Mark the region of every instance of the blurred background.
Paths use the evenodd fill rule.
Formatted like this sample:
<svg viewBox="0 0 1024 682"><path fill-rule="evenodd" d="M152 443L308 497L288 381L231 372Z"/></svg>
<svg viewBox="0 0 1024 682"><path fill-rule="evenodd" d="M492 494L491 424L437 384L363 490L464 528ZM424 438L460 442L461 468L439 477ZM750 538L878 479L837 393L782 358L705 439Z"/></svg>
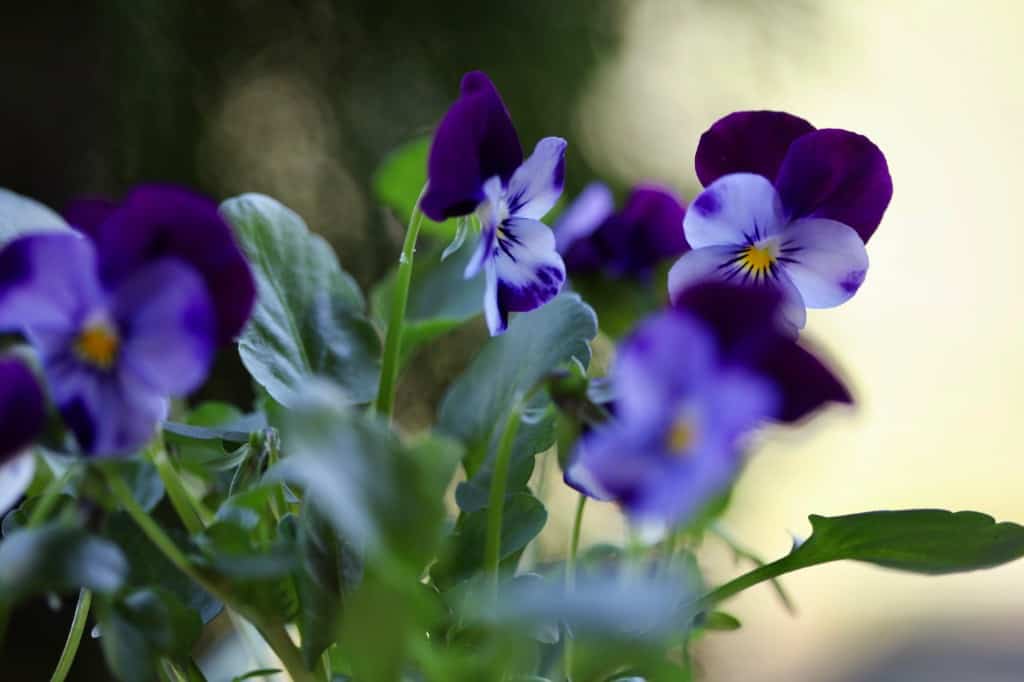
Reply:
<svg viewBox="0 0 1024 682"><path fill-rule="evenodd" d="M569 194L598 177L622 191L637 180L658 180L694 196L693 154L699 134L721 115L748 107L789 110L822 127L841 127L868 134L886 152L895 183L894 200L870 248L872 271L859 295L839 310L812 312L807 331L851 380L860 402L854 411L833 410L801 429L768 433L736 491L725 525L745 545L771 559L788 551L793 535L808 534L807 514L834 515L876 508L935 507L982 510L1000 519L1024 521L1024 464L1019 413L1024 404L1023 228L1015 200L1024 184L1024 62L1019 33L1024 7L1014 0L949 3L936 0L833 2L802 0L537 0L508 4L461 1L329 0L182 2L160 0L5 3L0 29L0 184L59 207L83 192L116 196L140 180L166 180L192 185L219 199L244 191L265 191L292 206L336 245L342 264L367 287L394 263L403 231L370 197L371 173L388 151L415 136L429 133L457 91L458 77L472 67L487 70L501 89L526 146L551 133L570 139ZM727 606L745 625L740 631L704 638L696 654L707 681L1024 680L1024 561L982 573L927 579L851 564L821 566L783 579L796 601L797 614L787 614L768 587L755 588ZM71 615L40 602L19 611L1 656L4 680L47 679ZM464 359L424 357L402 389L403 414L412 425L429 415L431 400ZM572 500L553 477L544 483L555 504L540 550L553 556L563 552ZM615 510L594 504L589 507L585 540L620 540L622 529ZM706 571L721 580L741 572L729 552L708 539ZM88 643L70 679L104 680L98 648ZM212 392L241 399L231 357ZM456 342L471 347L482 340L480 328L459 332Z"/></svg>

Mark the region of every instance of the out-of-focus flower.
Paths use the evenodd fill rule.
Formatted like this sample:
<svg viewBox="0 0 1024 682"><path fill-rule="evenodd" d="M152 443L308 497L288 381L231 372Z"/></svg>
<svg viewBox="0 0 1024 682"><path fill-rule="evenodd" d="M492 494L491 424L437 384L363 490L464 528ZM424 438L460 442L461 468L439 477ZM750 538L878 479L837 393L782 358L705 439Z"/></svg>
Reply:
<svg viewBox="0 0 1024 682"><path fill-rule="evenodd" d="M663 261L680 256L688 250L682 227L685 205L671 190L653 185L639 185L632 190L622 210L615 212L611 192L603 184L593 183L587 187L565 211L555 227L556 243L570 274L602 273L614 277L648 278L654 267Z"/></svg>
<svg viewBox="0 0 1024 682"><path fill-rule="evenodd" d="M685 237L693 250L683 255L669 273L669 290L673 300L691 284L708 278L776 288L785 296L787 318L799 328L806 322L806 308L829 308L847 301L861 286L869 264L865 244L877 228L892 195L892 184L884 155L868 138L838 129L816 129L803 119L781 112L736 112L716 122L702 137L696 155L697 175L706 189L693 200L684 220Z"/></svg>
<svg viewBox="0 0 1024 682"><path fill-rule="evenodd" d="M43 430L46 419L46 404L42 389L35 375L23 360L12 355L0 356L0 465L29 446Z"/></svg>
<svg viewBox="0 0 1024 682"><path fill-rule="evenodd" d="M248 262L235 240L230 227L220 214L215 203L207 198L180 187L156 184L136 186L119 204L97 199L78 199L66 207L65 216L70 225L91 237L98 254L102 282L108 288L115 288L137 272L141 266L164 259L175 259L190 265L202 279L214 308L217 344L229 343L237 336L249 318L255 298L255 284Z"/></svg>
<svg viewBox="0 0 1024 682"><path fill-rule="evenodd" d="M484 300L485 317L492 336L502 333L507 327L509 311L525 312L539 307L557 295L565 279L565 269L550 228L539 221L556 202L563 188L565 140L554 137L542 138L532 155L524 162L520 142L503 101L489 78L481 72L470 72L463 77L460 96L444 116L432 143L428 163L428 185L420 204L422 211L434 221L476 213L483 227L477 249L466 269L467 279L484 270L486 281Z"/></svg>
<svg viewBox="0 0 1024 682"><path fill-rule="evenodd" d="M51 398L86 453L106 455L129 452L145 444L166 414L169 396L185 395L205 379L211 363L217 336L215 309L202 276L187 261L166 255L154 258L139 252L132 254L136 268L106 279L101 276L103 265L91 240L73 232L28 235L12 241L0 251L0 330L22 332L40 355ZM104 254L118 262L115 251L116 240L106 244ZM137 247L126 237L126 249Z"/></svg>
<svg viewBox="0 0 1024 682"><path fill-rule="evenodd" d="M567 483L590 497L618 502L634 524L647 528L666 528L690 518L731 483L741 467L744 437L767 420L796 421L828 401L850 402L850 396L839 380L780 324L782 300L776 291L708 282L683 293L677 307L648 318L621 344L611 375L616 392L616 418L584 435L565 474Z"/></svg>

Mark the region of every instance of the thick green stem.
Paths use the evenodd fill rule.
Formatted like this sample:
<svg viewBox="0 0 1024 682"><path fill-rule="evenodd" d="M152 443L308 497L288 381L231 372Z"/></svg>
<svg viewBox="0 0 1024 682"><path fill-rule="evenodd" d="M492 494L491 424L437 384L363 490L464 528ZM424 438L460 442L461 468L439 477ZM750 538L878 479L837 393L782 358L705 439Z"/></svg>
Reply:
<svg viewBox="0 0 1024 682"><path fill-rule="evenodd" d="M697 604L697 611L706 611L734 595L746 589L762 582L776 578L791 571L806 567L808 563L793 560L795 556L791 554L770 563L762 565L755 569L717 588L703 597Z"/></svg>
<svg viewBox="0 0 1024 682"><path fill-rule="evenodd" d="M313 675L306 669L299 651L288 635L283 626L263 622L262 617L243 603L234 603L228 586L196 569L180 549L154 520L139 506L126 483L115 471L106 470L107 480L110 489L120 504L142 531L164 556L181 571L228 607L233 609L249 621L257 628L283 664L294 682L314 682Z"/></svg>
<svg viewBox="0 0 1024 682"><path fill-rule="evenodd" d="M520 423L522 406L516 402L508 417L498 447L492 473L488 507L484 563L485 571L491 576L494 594L497 595L498 571L501 555L501 536L504 500L506 492L509 466L513 443Z"/></svg>
<svg viewBox="0 0 1024 682"><path fill-rule="evenodd" d="M416 241L424 217L419 208L419 202L423 195L422 192L412 210L404 242L397 273L392 290L391 306L386 334L376 406L377 413L390 419L393 411L401 350L401 343L409 289L412 275Z"/></svg>
<svg viewBox="0 0 1024 682"><path fill-rule="evenodd" d="M87 620L92 598L91 592L86 589L82 589L79 594L71 626L57 666L51 678L51 682L63 682L67 676L73 663L78 650Z"/></svg>

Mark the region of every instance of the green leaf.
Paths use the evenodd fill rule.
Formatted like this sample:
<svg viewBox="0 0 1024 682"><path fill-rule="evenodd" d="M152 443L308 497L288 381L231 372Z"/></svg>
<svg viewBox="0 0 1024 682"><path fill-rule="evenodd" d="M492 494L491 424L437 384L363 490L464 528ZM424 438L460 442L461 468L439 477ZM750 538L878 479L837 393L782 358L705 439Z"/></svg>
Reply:
<svg viewBox="0 0 1024 682"><path fill-rule="evenodd" d="M344 538L357 547L365 547L371 552L384 549L418 567L431 556L440 540L444 514L443 495L462 450L450 440L431 437L409 446L404 445L384 421L350 408L337 388L324 383L312 383L285 418L282 443L289 455L269 472L270 480L285 480L306 489L307 497Z"/></svg>
<svg viewBox="0 0 1024 682"><path fill-rule="evenodd" d="M487 509L461 514L450 537L448 549L430 573L434 581L441 589L446 589L482 570L487 526ZM516 557L542 530L547 520L547 513L542 503L526 490L510 495L506 500L502 517L501 540L501 560Z"/></svg>
<svg viewBox="0 0 1024 682"><path fill-rule="evenodd" d="M344 389L350 402L367 403L375 396L380 368L380 339L373 325L365 318L363 297L355 281L342 269L328 243L320 236L312 233L298 215L272 198L255 194L247 194L222 203L221 211L232 224L251 263L258 283L258 300L251 319L239 340L239 352L243 363L254 379L279 403L289 407L296 392L315 375L327 376Z"/></svg>
<svg viewBox="0 0 1024 682"><path fill-rule="evenodd" d="M784 559L791 570L826 562L845 559L870 563L892 569L927 574L943 574L975 570L997 566L1024 556L1024 527L1010 522L996 523L992 517L978 512L968 511L955 512L933 509L877 511L834 517L811 515L812 536Z"/></svg>
<svg viewBox="0 0 1024 682"><path fill-rule="evenodd" d="M431 141L429 137L422 137L407 143L391 152L381 163L374 175L372 183L373 191L378 201L395 211L396 215L404 224L409 222L412 211L427 180L427 160ZM457 231L457 222L454 218L439 224L425 218L421 230L425 233L447 240L453 239Z"/></svg>
<svg viewBox="0 0 1024 682"><path fill-rule="evenodd" d="M101 601L97 616L101 632L100 642L109 666L122 682L150 682L157 677L157 667L162 657L171 658L189 656L192 648L201 633L202 623L196 613L182 604L173 593L158 587L134 590L117 599Z"/></svg>
<svg viewBox="0 0 1024 682"><path fill-rule="evenodd" d="M481 274L467 281L463 275L467 263L472 256L473 249L466 248L443 261L435 250L417 256L414 263L406 314L406 321L403 327L401 352L402 362L407 361L416 348L458 327L481 314L485 280ZM385 326L390 307L395 271L394 270L371 291L371 305L375 317Z"/></svg>
<svg viewBox="0 0 1024 682"><path fill-rule="evenodd" d="M66 231L71 229L61 216L43 204L34 200L2 188L0 188L0 246L21 235L36 232L43 232Z"/></svg>
<svg viewBox="0 0 1024 682"><path fill-rule="evenodd" d="M705 616L700 626L708 630L727 631L733 631L741 628L742 624L737 618L723 611L712 611Z"/></svg>
<svg viewBox="0 0 1024 682"><path fill-rule="evenodd" d="M322 653L337 640L342 623L343 609L351 591L360 580L362 573L362 562L356 553L312 507L307 504L301 516L299 530L299 547L301 570L296 573L297 590L300 606L300 626L303 657L308 667L313 668Z"/></svg>
<svg viewBox="0 0 1024 682"><path fill-rule="evenodd" d="M10 603L28 595L46 592L67 592L83 587L98 593L111 593L119 589L124 582L128 572L128 565L121 550L111 542L88 534L82 529L52 522L36 528L15 530L0 541L0 602Z"/></svg>
<svg viewBox="0 0 1024 682"><path fill-rule="evenodd" d="M509 409L550 372L566 362L575 361L586 367L590 359L589 343L597 333L597 322L593 310L573 294L564 294L538 310L516 316L505 334L490 340L467 369L450 387L440 407L439 429L462 440L469 454L464 464L470 478L460 489L458 501L464 511L476 511L486 504L486 492L490 484L491 466ZM525 485L533 466L533 455L550 447L555 441L554 414L547 409L551 402L544 396L536 396L528 405L514 443L511 460L509 490L513 492Z"/></svg>
<svg viewBox="0 0 1024 682"><path fill-rule="evenodd" d="M157 585L172 592L187 607L196 611L204 623L209 622L222 611L222 604L180 571L157 549L125 512L116 512L108 518L103 534L117 544L126 557L129 569L125 582L127 586L139 588ZM185 540L173 529L164 529L176 540Z"/></svg>

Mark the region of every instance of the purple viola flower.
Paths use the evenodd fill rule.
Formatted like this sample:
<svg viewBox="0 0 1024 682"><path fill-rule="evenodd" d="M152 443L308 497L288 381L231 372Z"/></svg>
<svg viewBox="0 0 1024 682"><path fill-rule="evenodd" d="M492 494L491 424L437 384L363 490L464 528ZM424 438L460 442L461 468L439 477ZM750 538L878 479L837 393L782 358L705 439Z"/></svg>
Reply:
<svg viewBox="0 0 1024 682"><path fill-rule="evenodd" d="M72 226L91 237L98 253L101 279L106 287L115 287L136 272L143 265L167 258L173 258L187 263L201 276L214 307L218 345L228 343L238 335L249 318L255 299L255 282L246 258L235 240L230 227L220 214L216 204L207 198L177 186L154 184L135 187L120 204L98 199L82 199L72 202L65 211L65 217Z"/></svg>
<svg viewBox="0 0 1024 682"><path fill-rule="evenodd" d="M639 185L632 190L622 210L616 212L610 190L601 183L591 183L564 212L555 227L556 243L570 274L584 274L603 273L613 277L648 278L653 268L661 262L681 255L689 250L681 228L686 205L670 190L656 185Z"/></svg>
<svg viewBox="0 0 1024 682"><path fill-rule="evenodd" d="M470 72L463 77L460 96L442 119L431 146L428 162L428 186L419 204L424 214L435 221L477 213L483 230L475 253L465 271L467 279L485 271L484 313L491 335L501 334L507 327L509 312L535 310L558 294L565 279L565 269L551 230L539 220L550 210L560 196L564 183L564 159L566 141L552 136L541 140L530 157L524 161L520 141L503 102L490 79L481 72Z"/></svg>
<svg viewBox="0 0 1024 682"><path fill-rule="evenodd" d="M697 175L706 189L693 200L682 225L692 251L683 255L669 273L669 290L673 300L692 283L709 278L776 288L785 296L787 318L799 328L805 324L806 309L838 306L853 296L863 282L869 265L865 245L877 228L892 195L892 183L884 155L868 138L836 128L817 130L803 119L781 112L736 112L716 122L701 138L696 155Z"/></svg>
<svg viewBox="0 0 1024 682"><path fill-rule="evenodd" d="M12 355L0 357L0 465L29 446L43 430L46 419L46 404L42 389L35 375L23 360Z"/></svg>
<svg viewBox="0 0 1024 682"><path fill-rule="evenodd" d="M145 260L135 271L123 273L110 284L101 277L102 263L91 240L75 233L52 233L23 236L7 244L0 253L0 331L22 332L40 356L51 398L84 452L103 455L126 453L144 446L166 414L169 396L185 395L204 380L212 361L217 333L215 310L202 276L188 262L172 257Z"/></svg>
<svg viewBox="0 0 1024 682"><path fill-rule="evenodd" d="M684 293L681 305L647 319L621 345L610 375L616 391L616 418L584 435L565 474L566 483L589 496L619 503L636 526L663 529L689 519L731 483L741 469L745 436L767 420L796 421L827 401L850 401L843 385L778 323L783 303L777 292L709 282Z"/></svg>

